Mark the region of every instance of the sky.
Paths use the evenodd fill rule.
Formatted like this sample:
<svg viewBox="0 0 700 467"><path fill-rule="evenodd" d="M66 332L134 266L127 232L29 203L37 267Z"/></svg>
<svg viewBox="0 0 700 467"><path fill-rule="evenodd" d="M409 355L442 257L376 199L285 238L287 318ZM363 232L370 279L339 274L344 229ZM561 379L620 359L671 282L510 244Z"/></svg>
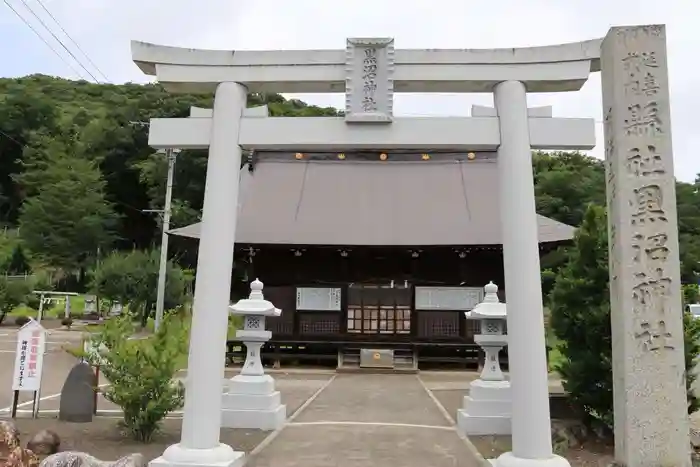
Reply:
<svg viewBox="0 0 700 467"><path fill-rule="evenodd" d="M603 37L611 26L663 23L667 25L673 141L676 177L691 182L700 170L700 158L695 157L694 149L700 145L700 132L694 130L694 109L700 108L700 95L693 84L699 82L694 63L700 43L697 18L700 13L700 5L692 0L504 0L479 1L457 0L57 0L1 0L0 12L0 76L13 77L36 73L78 78L77 71L90 78L33 15L32 10L97 78L103 80L101 72L113 83L149 81L131 61L130 40L140 40L160 44L195 48L265 50L290 49L343 49L346 37L394 37L396 48L488 48L537 46L579 41ZM555 117L587 117L596 119L598 145L590 154L602 158L602 114L600 76L596 72L579 92L540 94L529 94L528 101L531 106L552 105ZM472 104L493 105L491 94L399 94L395 99L395 114L399 116L467 116ZM312 104L344 107L342 95L291 95ZM56 56L10 8L9 4L36 29L72 67ZM61 26L97 66L98 72L62 31ZM60 28L44 10L42 5L58 20Z"/></svg>

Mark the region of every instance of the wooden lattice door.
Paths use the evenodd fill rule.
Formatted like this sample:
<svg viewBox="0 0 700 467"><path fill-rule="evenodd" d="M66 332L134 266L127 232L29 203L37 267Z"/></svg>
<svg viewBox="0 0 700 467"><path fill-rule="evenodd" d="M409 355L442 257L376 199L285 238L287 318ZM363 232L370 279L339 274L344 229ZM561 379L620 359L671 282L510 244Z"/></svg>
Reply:
<svg viewBox="0 0 700 467"><path fill-rule="evenodd" d="M354 284L349 287L348 296L348 309L347 332L361 334L409 334L411 330L411 289L407 287L398 287L387 285L376 285Z"/></svg>

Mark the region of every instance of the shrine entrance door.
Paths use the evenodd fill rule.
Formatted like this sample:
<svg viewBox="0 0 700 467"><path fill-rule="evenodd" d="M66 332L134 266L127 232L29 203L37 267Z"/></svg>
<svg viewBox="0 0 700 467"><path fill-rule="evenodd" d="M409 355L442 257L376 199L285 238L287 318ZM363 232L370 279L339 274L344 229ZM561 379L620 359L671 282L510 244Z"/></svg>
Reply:
<svg viewBox="0 0 700 467"><path fill-rule="evenodd" d="M411 331L411 315L412 291L411 287L388 285L364 284L352 284L348 289L347 332L353 334L374 335L408 335Z"/></svg>

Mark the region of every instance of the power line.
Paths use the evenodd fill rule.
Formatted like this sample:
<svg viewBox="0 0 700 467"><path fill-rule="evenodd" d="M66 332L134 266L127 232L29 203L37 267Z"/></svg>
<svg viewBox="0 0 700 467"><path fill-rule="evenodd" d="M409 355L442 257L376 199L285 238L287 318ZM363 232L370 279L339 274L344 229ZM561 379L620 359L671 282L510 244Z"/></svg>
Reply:
<svg viewBox="0 0 700 467"><path fill-rule="evenodd" d="M49 33L66 51L75 61L96 83L100 82L83 64L59 38L54 33L39 16L38 16L27 2L26 0L20 0L21 2L29 11ZM6 4L8 1L4 0Z"/></svg>
<svg viewBox="0 0 700 467"><path fill-rule="evenodd" d="M3 131L4 130L0 130L0 135L1 135L12 141L21 147L24 147L21 143L11 136Z"/></svg>
<svg viewBox="0 0 700 467"><path fill-rule="evenodd" d="M84 79L83 75L59 53L56 50L24 17L7 1L9 0L3 0L3 2L17 17L21 19L24 24L31 29L37 37L62 61L75 73L82 79Z"/></svg>
<svg viewBox="0 0 700 467"><path fill-rule="evenodd" d="M75 46L82 54L97 72L108 82L110 81L106 74L93 62L89 56L70 35L63 27L61 24L45 5L42 0L37 0L37 2L41 7L58 26L65 35Z"/></svg>

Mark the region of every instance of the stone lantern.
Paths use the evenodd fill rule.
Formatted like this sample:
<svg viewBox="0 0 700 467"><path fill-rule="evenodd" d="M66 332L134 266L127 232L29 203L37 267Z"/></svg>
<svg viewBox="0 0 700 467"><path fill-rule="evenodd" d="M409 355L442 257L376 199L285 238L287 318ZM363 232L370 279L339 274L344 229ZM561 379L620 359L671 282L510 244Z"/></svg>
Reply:
<svg viewBox="0 0 700 467"><path fill-rule="evenodd" d="M262 292L263 284L257 279L250 284L251 290L249 298L241 300L229 307L232 314L244 316L244 328L237 331L236 336L246 346L247 352L245 363L239 374L231 378L223 395L222 426L233 428L260 429L270 431L280 428L286 419L286 406L281 404L280 393L275 390L274 379L269 375L265 374L261 359L261 346L271 338L271 332L265 329L265 318L280 316L281 310L265 299Z"/></svg>
<svg viewBox="0 0 700 467"><path fill-rule="evenodd" d="M476 306L470 311L465 313L467 319L479 320L480 330L474 337L475 342L485 351L485 361L479 378L471 383L469 395L464 397L463 408L458 410L458 428L464 435L506 435L511 434L511 401L510 382L506 381L501 370L498 356L500 351L508 342L508 337L504 333L507 315L506 304L500 302L497 295L498 287L491 282L484 287L485 295L483 301Z"/></svg>

